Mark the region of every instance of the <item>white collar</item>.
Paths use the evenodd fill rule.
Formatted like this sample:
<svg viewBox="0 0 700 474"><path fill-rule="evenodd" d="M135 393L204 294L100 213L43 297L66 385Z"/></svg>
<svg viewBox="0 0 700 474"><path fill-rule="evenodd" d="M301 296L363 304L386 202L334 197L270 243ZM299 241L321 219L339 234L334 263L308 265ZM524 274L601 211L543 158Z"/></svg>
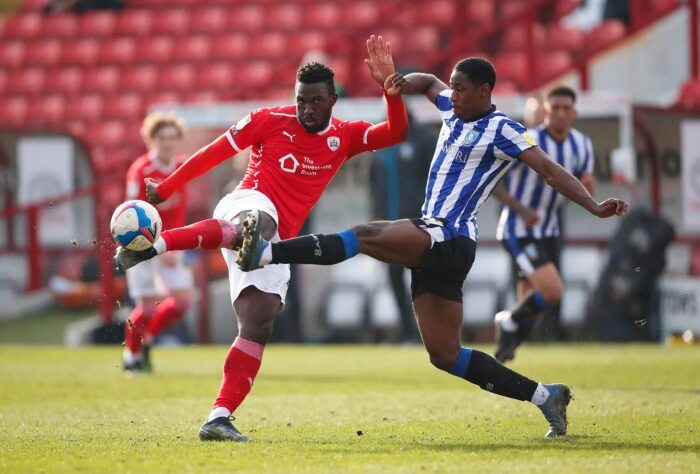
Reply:
<svg viewBox="0 0 700 474"><path fill-rule="evenodd" d="M164 165L157 157L155 151L149 151L148 154L152 165L161 172L169 174L174 170L175 166L175 159L171 160L170 165Z"/></svg>

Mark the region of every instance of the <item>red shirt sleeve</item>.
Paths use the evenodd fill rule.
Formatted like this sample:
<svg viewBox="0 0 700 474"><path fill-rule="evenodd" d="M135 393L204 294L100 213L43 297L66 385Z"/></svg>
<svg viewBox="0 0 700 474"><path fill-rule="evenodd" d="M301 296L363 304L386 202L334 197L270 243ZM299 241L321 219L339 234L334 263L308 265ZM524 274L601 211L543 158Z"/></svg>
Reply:
<svg viewBox="0 0 700 474"><path fill-rule="evenodd" d="M392 146L405 140L408 134L408 119L404 103L400 95L394 96L389 96L384 92L387 110L387 121L374 125L364 121L353 122L350 124L351 128L352 149L351 156L360 153L379 149Z"/></svg>
<svg viewBox="0 0 700 474"><path fill-rule="evenodd" d="M259 141L262 132L269 116L269 109L259 109L243 118L223 134L211 143L198 151L184 162L181 166L163 181L157 188L158 194L162 199L166 199L177 189L183 186L189 181L201 175L215 166Z"/></svg>

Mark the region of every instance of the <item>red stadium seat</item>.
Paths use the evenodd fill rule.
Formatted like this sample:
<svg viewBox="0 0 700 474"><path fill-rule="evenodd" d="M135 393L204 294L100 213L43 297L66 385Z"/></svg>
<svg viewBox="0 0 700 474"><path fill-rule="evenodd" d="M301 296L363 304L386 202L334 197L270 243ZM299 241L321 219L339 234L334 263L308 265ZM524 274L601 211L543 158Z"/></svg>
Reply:
<svg viewBox="0 0 700 474"><path fill-rule="evenodd" d="M570 54L564 50L556 50L554 51L549 51L541 55L538 59L536 73L537 71L537 78L541 81L548 81L553 79L571 69L573 65L573 62Z"/></svg>
<svg viewBox="0 0 700 474"><path fill-rule="evenodd" d="M343 85L345 85L350 78L350 64L349 60L345 57L333 57L329 59L329 65L333 71L336 83Z"/></svg>
<svg viewBox="0 0 700 474"><path fill-rule="evenodd" d="M100 63L115 64L128 64L133 63L136 55L137 45L135 40L131 38L121 37L122 38L111 39L102 44L98 58Z"/></svg>
<svg viewBox="0 0 700 474"><path fill-rule="evenodd" d="M287 36L278 32L266 32L257 37L252 39L250 46L250 52L252 57L267 58L280 58L285 55L287 47Z"/></svg>
<svg viewBox="0 0 700 474"><path fill-rule="evenodd" d="M176 61L203 62L208 60L211 49L211 40L209 36L205 35L196 35L182 38L176 42L172 58Z"/></svg>
<svg viewBox="0 0 700 474"><path fill-rule="evenodd" d="M137 91L146 94L153 92L157 88L158 82L158 70L156 66L150 65L141 65L128 68L122 71L120 86L121 89L129 91Z"/></svg>
<svg viewBox="0 0 700 474"><path fill-rule="evenodd" d="M517 84L520 90L524 90L528 83L528 79L531 73L525 53L513 52L501 54L494 59L494 66L496 70L498 79L506 81L511 81Z"/></svg>
<svg viewBox="0 0 700 474"><path fill-rule="evenodd" d="M116 28L117 15L115 13L107 11L89 11L81 15L80 30L84 36L101 37L106 37L112 35Z"/></svg>
<svg viewBox="0 0 700 474"><path fill-rule="evenodd" d="M0 64L7 67L18 66L23 66L26 52L26 47L24 42L20 41L3 41L0 44Z"/></svg>
<svg viewBox="0 0 700 474"><path fill-rule="evenodd" d="M46 81L45 88L48 93L77 94L82 90L82 68L78 67L65 67L58 69L48 72Z"/></svg>
<svg viewBox="0 0 700 474"><path fill-rule="evenodd" d="M471 0L467 6L467 17L470 23L482 26L490 25L496 18L496 2L489 0Z"/></svg>
<svg viewBox="0 0 700 474"><path fill-rule="evenodd" d="M688 80L681 88L681 89L677 104L680 109L690 111L700 111L700 80ZM700 250L699 246L697 250Z"/></svg>
<svg viewBox="0 0 700 474"><path fill-rule="evenodd" d="M573 27L572 28L568 28L561 25L554 25L549 28L546 35L545 46L547 50L556 49L563 49L568 51L571 53L577 53L583 49L585 40L585 34L581 29Z"/></svg>
<svg viewBox="0 0 700 474"><path fill-rule="evenodd" d="M218 62L220 63L208 64L200 67L197 72L196 86L197 90L203 89L218 90L226 90L235 87L234 81L235 79L235 67L229 62Z"/></svg>
<svg viewBox="0 0 700 474"><path fill-rule="evenodd" d="M438 27L427 26L423 26L412 30L410 35L405 35L407 38L407 44L404 53L423 54L430 54L438 51L440 39Z"/></svg>
<svg viewBox="0 0 700 474"><path fill-rule="evenodd" d="M118 88L120 75L118 67L114 66L103 66L87 71L84 77L83 89L89 92L99 92L107 94L115 92Z"/></svg>
<svg viewBox="0 0 700 474"><path fill-rule="evenodd" d="M418 19L422 25L447 26L453 24L455 13L455 2L452 0L433 0L435 1L426 2L421 4L418 9ZM478 2L471 1L470 5ZM469 16L471 17L471 11Z"/></svg>
<svg viewBox="0 0 700 474"><path fill-rule="evenodd" d="M196 69L194 66L187 64L176 64L178 65L167 66L163 69L160 72L159 86L164 90L181 91L187 91L193 88L196 78Z"/></svg>
<svg viewBox="0 0 700 474"><path fill-rule="evenodd" d="M265 27L265 14L263 8L258 5L246 5L244 6L236 7L232 8L229 14L228 24L230 30L258 31Z"/></svg>
<svg viewBox="0 0 700 474"><path fill-rule="evenodd" d="M189 94L184 97L183 102L189 103L206 104L212 104L218 102L221 98L220 94L215 91L211 90L199 90L199 89Z"/></svg>
<svg viewBox="0 0 700 474"><path fill-rule="evenodd" d="M27 55L25 59L25 64L44 66L52 66L58 63L61 59L61 44L60 40L48 39L41 41L37 41L30 43L27 49Z"/></svg>
<svg viewBox="0 0 700 474"><path fill-rule="evenodd" d="M200 33L215 34L225 31L227 24L227 12L226 8L213 6L195 10L192 20L191 31Z"/></svg>
<svg viewBox="0 0 700 474"><path fill-rule="evenodd" d="M560 18L567 15L571 13L579 7L583 2L580 0L558 0L555 5L555 13L554 11L555 18Z"/></svg>
<svg viewBox="0 0 700 474"><path fill-rule="evenodd" d="M4 17L0 16L0 37L3 37L6 27L7 23L8 20Z"/></svg>
<svg viewBox="0 0 700 474"><path fill-rule="evenodd" d="M173 105L181 103L180 96L177 92L169 91L165 91L149 96L146 102L146 106L157 105Z"/></svg>
<svg viewBox="0 0 700 474"><path fill-rule="evenodd" d="M131 92L129 93L111 96L106 100L103 115L108 118L116 118L128 120L136 120L143 115L144 107L141 94Z"/></svg>
<svg viewBox="0 0 700 474"><path fill-rule="evenodd" d="M11 73L8 83L7 88L10 93L30 95L42 93L44 87L46 76L44 69L33 67Z"/></svg>
<svg viewBox="0 0 700 474"><path fill-rule="evenodd" d="M601 50L624 37L626 34L626 27L620 20L609 20L602 23L589 32L586 43L588 53L594 53Z"/></svg>
<svg viewBox="0 0 700 474"><path fill-rule="evenodd" d="M82 67L93 65L97 60L99 53L99 41L92 39L84 39L80 40L75 40L64 44L63 49L62 62L69 64L74 64L79 65Z"/></svg>
<svg viewBox="0 0 700 474"><path fill-rule="evenodd" d="M19 126L24 124L26 119L28 106L27 98L19 97L0 97L0 123L9 124L15 126Z"/></svg>
<svg viewBox="0 0 700 474"><path fill-rule="evenodd" d="M2 69L0 69L0 97L5 93L9 79L9 74L6 70Z"/></svg>
<svg viewBox="0 0 700 474"><path fill-rule="evenodd" d="M79 17L72 14L53 14L45 18L42 27L42 34L44 37L57 38L74 38L79 30Z"/></svg>
<svg viewBox="0 0 700 474"><path fill-rule="evenodd" d="M112 120L108 121L100 121L88 128L87 137L88 141L93 145L109 147L116 146L124 143L126 128L125 123L119 120Z"/></svg>
<svg viewBox="0 0 700 474"><path fill-rule="evenodd" d="M137 36L144 36L152 34L154 13L146 9L136 9L132 10L128 9L121 14L119 16L116 27L116 33L120 35Z"/></svg>
<svg viewBox="0 0 700 474"><path fill-rule="evenodd" d="M183 8L168 8L158 13L158 16L153 26L153 33L158 34L183 34L189 32L190 16L190 10Z"/></svg>
<svg viewBox="0 0 700 474"><path fill-rule="evenodd" d="M66 107L66 99L60 95L52 95L54 96L40 97L30 102L28 108L28 120L33 123L52 124L62 123L64 119L64 114Z"/></svg>
<svg viewBox="0 0 700 474"><path fill-rule="evenodd" d="M504 96L516 94L518 93L518 88L516 84L510 81L503 81L497 80L494 90L494 94L498 96Z"/></svg>
<svg viewBox="0 0 700 474"><path fill-rule="evenodd" d="M101 120L103 116L104 102L103 96L99 94L83 94L74 98L67 104L67 108L65 114L68 119L71 119L87 121L94 121Z"/></svg>
<svg viewBox="0 0 700 474"><path fill-rule="evenodd" d="M311 4L306 8L303 21L303 26L308 28L317 29L332 29L337 28L338 23L340 20L340 8L334 3L323 3L317 5Z"/></svg>
<svg viewBox="0 0 700 474"><path fill-rule="evenodd" d="M237 76L236 87L245 91L247 89L258 87L262 85L267 85L273 77L273 69L270 63L266 61L248 61L242 64L241 64L237 71Z"/></svg>
<svg viewBox="0 0 700 474"><path fill-rule="evenodd" d="M82 139L86 137L87 130L87 126L85 122L80 120L69 120L65 122L65 129L74 137Z"/></svg>
<svg viewBox="0 0 700 474"><path fill-rule="evenodd" d="M498 13L499 17L504 18L514 18L524 11L529 5L529 0L508 0L500 3L500 8Z"/></svg>
<svg viewBox="0 0 700 474"><path fill-rule="evenodd" d="M170 61L170 57L174 48L174 40L168 36L145 37L139 44L137 55L138 60L148 63L166 63Z"/></svg>
<svg viewBox="0 0 700 474"><path fill-rule="evenodd" d="M237 32L218 36L213 39L211 54L212 59L217 60L224 60L231 61L247 57L249 51L248 44L249 46L248 36L244 33Z"/></svg>
<svg viewBox="0 0 700 474"><path fill-rule="evenodd" d="M379 18L380 7L375 2L367 1L358 1L360 2L346 4L343 8L342 18L345 25L352 28L366 28L375 25Z"/></svg>
<svg viewBox="0 0 700 474"><path fill-rule="evenodd" d="M326 35L319 31L311 31L301 31L290 36L288 42L288 52L300 58L308 52L314 50L324 51L326 48Z"/></svg>
<svg viewBox="0 0 700 474"><path fill-rule="evenodd" d="M28 13L14 16L6 23L4 34L6 38L15 38L24 40L28 40L36 38L41 34L42 28L42 22L43 16L39 13Z"/></svg>
<svg viewBox="0 0 700 474"><path fill-rule="evenodd" d="M289 4L274 5L268 10L267 21L268 25L273 29L292 31L292 30L296 31L300 29L302 25L302 8L298 5L289 3Z"/></svg>
<svg viewBox="0 0 700 474"><path fill-rule="evenodd" d="M526 51L527 47L527 35L528 33L527 26L514 26L505 30L505 33L501 41L501 49L504 51ZM534 46L537 50L542 46L544 39L544 32L543 27L539 24L532 25L533 31L533 40Z"/></svg>

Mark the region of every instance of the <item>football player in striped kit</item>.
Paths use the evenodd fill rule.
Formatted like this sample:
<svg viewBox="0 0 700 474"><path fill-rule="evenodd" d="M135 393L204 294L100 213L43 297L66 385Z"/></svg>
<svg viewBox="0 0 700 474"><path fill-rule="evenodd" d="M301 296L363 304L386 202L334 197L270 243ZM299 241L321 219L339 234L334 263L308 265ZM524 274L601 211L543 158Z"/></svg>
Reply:
<svg viewBox="0 0 700 474"><path fill-rule="evenodd" d="M566 410L571 397L569 387L562 384L540 384L504 366L488 354L461 346L462 310L462 285L475 257L477 234L476 216L481 204L489 195L498 181L516 161L522 162L544 178L552 187L596 216L603 218L626 213L627 204L612 198L598 204L576 178L547 156L528 134L523 126L507 117L492 104L491 97L497 75L491 63L480 58L468 58L457 63L452 72L449 86L430 74L412 73L395 82L404 94L423 94L437 107L443 123L428 177L422 218L375 222L355 226L335 234L317 234L271 243L261 237L258 214L248 213L238 262L241 270L250 271L265 265L282 263L335 264L362 253L387 263L402 265L411 269L413 305L423 342L435 367L499 395L533 403L540 409L549 424L548 437L565 435L567 427Z"/></svg>
<svg viewBox="0 0 700 474"><path fill-rule="evenodd" d="M502 363L514 358L516 348L528 337L533 326L547 309L559 303L562 295L563 287L559 271L560 231L559 214L566 199L536 173L522 163L517 163L510 170L503 183L499 183L493 193L504 205L496 235L513 259L517 274L516 290L517 300L515 307L499 312L495 318L497 345L495 356ZM595 183L592 175L594 158L591 140L581 132L571 127L577 113L575 107L576 95L573 89L566 86L560 86L551 90L547 95L545 103L545 122L529 133L548 156L577 178L591 195L594 191Z"/></svg>

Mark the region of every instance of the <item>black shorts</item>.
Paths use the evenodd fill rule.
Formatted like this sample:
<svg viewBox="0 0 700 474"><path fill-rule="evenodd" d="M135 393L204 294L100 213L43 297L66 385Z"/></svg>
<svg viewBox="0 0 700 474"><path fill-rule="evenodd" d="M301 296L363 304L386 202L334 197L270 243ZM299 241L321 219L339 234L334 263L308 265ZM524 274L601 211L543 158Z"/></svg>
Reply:
<svg viewBox="0 0 700 474"><path fill-rule="evenodd" d="M411 269L411 290L413 299L424 293L431 293L456 302L462 302L462 290L464 281L474 261L476 249L476 242L464 236L456 236L448 240L434 242L432 246L423 256L419 266ZM433 219L414 218L410 220L419 228L426 231L444 226L445 222Z"/></svg>
<svg viewBox="0 0 700 474"><path fill-rule="evenodd" d="M532 274L534 270L548 263L553 263L558 269L560 262L560 245L559 238L555 237L549 237L541 239L527 237L525 238L503 240L502 244L508 252L512 259L513 263L514 276L518 279L522 278L526 278Z"/></svg>

